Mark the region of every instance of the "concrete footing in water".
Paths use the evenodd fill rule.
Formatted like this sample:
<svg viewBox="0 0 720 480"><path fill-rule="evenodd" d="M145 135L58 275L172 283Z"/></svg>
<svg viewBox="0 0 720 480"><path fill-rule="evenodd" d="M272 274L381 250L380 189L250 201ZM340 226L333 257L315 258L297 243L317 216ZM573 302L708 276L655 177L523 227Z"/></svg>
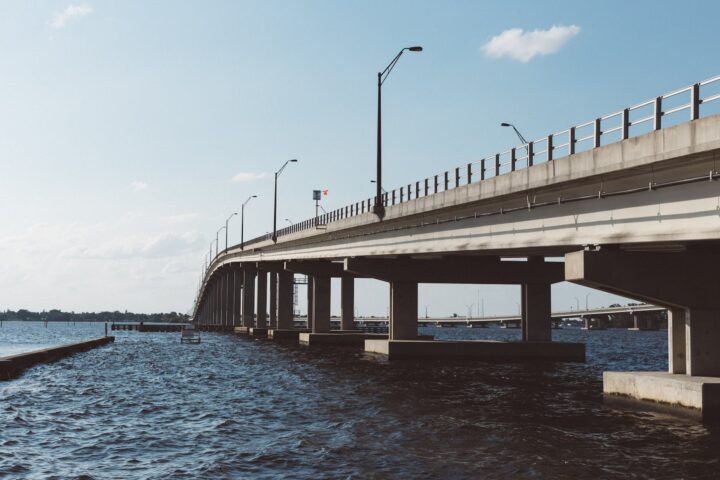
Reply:
<svg viewBox="0 0 720 480"><path fill-rule="evenodd" d="M4 357L0 357L0 380L6 380L18 377L25 370L39 363L50 363L79 352L86 351L113 342L116 337L110 336L106 336L94 339L76 343L18 354Z"/></svg>
<svg viewBox="0 0 720 480"><path fill-rule="evenodd" d="M674 374L666 372L603 372L603 391L607 399L612 400L616 397L644 402L651 407L660 407L664 410L671 409L679 413L701 418L715 420L720 419L720 377L712 377L690 376L682 374Z"/></svg>
<svg viewBox="0 0 720 480"><path fill-rule="evenodd" d="M300 333L308 333L311 331L308 329L269 329L267 333L267 338L274 340L293 341L297 341Z"/></svg>
<svg viewBox="0 0 720 480"><path fill-rule="evenodd" d="M378 340L373 339L365 341L365 352L383 355L391 359L471 359L511 361L545 360L581 362L585 362L585 345L581 343L551 342L511 342L475 340L469 341L423 340Z"/></svg>
<svg viewBox="0 0 720 480"><path fill-rule="evenodd" d="M337 333L299 333L299 344L308 346L321 345L354 346L362 347L367 339L387 340L388 334L374 333L350 332L341 331Z"/></svg>

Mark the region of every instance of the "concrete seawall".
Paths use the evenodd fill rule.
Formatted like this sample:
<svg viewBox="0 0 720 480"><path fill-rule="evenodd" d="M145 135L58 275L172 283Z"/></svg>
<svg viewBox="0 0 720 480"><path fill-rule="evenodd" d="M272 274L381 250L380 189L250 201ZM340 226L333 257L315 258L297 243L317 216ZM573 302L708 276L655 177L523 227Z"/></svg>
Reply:
<svg viewBox="0 0 720 480"><path fill-rule="evenodd" d="M106 336L77 343L28 352L4 357L0 357L0 381L12 379L17 377L27 369L39 363L50 363L79 352L85 351L114 342L115 337L111 336Z"/></svg>

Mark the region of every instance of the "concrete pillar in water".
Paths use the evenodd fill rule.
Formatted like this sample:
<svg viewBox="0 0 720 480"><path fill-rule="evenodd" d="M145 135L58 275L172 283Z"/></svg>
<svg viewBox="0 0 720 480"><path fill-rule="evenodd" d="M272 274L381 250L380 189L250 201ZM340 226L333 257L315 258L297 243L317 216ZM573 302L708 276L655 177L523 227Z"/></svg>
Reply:
<svg viewBox="0 0 720 480"><path fill-rule="evenodd" d="M417 339L418 335L418 284L413 282L390 282L390 307L389 340L410 340Z"/></svg>
<svg viewBox="0 0 720 480"><path fill-rule="evenodd" d="M313 289L314 285L311 276L307 276L307 328L311 328L312 324L313 314Z"/></svg>
<svg viewBox="0 0 720 480"><path fill-rule="evenodd" d="M242 307L242 326L247 327L254 327L255 288L255 283L256 269L251 265L243 265L243 284Z"/></svg>
<svg viewBox="0 0 720 480"><path fill-rule="evenodd" d="M341 330L355 330L354 319L354 278L347 276L341 278Z"/></svg>
<svg viewBox="0 0 720 480"><path fill-rule="evenodd" d="M273 272L270 272L269 277L270 286L269 287L269 328L273 329L277 328L277 273Z"/></svg>
<svg viewBox="0 0 720 480"><path fill-rule="evenodd" d="M311 281L313 286L312 291L312 333L326 333L330 332L330 306L331 282L329 277L314 276L316 277L309 277L309 285Z"/></svg>
<svg viewBox="0 0 720 480"><path fill-rule="evenodd" d="M228 301L228 296L227 291L228 281L227 272L222 272L220 277L221 281L221 312L220 325L227 325Z"/></svg>
<svg viewBox="0 0 720 480"><path fill-rule="evenodd" d="M293 300L294 274L290 272L284 271L278 273L277 312L277 329L291 329L293 325Z"/></svg>
<svg viewBox="0 0 720 480"><path fill-rule="evenodd" d="M242 302L243 280L243 271L236 267L233 271L234 282L233 286L232 323L233 326L241 326L242 310Z"/></svg>
<svg viewBox="0 0 720 480"><path fill-rule="evenodd" d="M682 374L686 373L686 346L685 331L686 327L685 312L683 309L668 309L668 357L669 373Z"/></svg>
<svg viewBox="0 0 720 480"><path fill-rule="evenodd" d="M686 310L685 321L686 331L685 329L686 374L693 376L710 376L715 377L720 376L720 324L720 310L708 310L691 308Z"/></svg>
<svg viewBox="0 0 720 480"><path fill-rule="evenodd" d="M523 341L547 342L551 341L551 288L550 284L523 284L521 287L521 314L522 336Z"/></svg>
<svg viewBox="0 0 720 480"><path fill-rule="evenodd" d="M267 271L258 270L257 273L257 306L256 310L257 314L256 319L256 328L267 328Z"/></svg>

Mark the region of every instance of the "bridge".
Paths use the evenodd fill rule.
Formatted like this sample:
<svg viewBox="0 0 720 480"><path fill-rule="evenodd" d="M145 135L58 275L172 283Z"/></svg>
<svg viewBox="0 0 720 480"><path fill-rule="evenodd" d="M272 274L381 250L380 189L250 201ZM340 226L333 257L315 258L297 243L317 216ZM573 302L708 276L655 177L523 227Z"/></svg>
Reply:
<svg viewBox="0 0 720 480"><path fill-rule="evenodd" d="M196 298L193 323L266 334L274 339L289 335L307 344L330 335L330 278L341 278L341 335L354 335L354 278L373 278L389 283L389 333L387 338L365 338L365 351L394 358L461 358L585 360L584 344L552 342L551 284L566 280L668 309L669 372L648 374L605 372L604 391L710 411L702 385L720 385L720 334L720 277L716 272L720 259L720 192L718 160L720 149L720 115L712 115L712 102L719 100L720 77L714 77L490 156L390 190L379 198L368 198L226 249L215 257L206 270ZM418 283L516 284L521 286L521 342L449 342L418 338ZM295 274L308 275L309 332L292 331L293 282ZM375 202L384 206L381 216L372 212Z"/></svg>

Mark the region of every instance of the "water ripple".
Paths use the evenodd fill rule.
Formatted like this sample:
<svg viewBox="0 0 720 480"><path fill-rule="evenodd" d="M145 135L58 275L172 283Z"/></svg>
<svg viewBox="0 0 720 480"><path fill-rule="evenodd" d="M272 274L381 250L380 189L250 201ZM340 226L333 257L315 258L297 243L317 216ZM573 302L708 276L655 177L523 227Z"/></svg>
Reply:
<svg viewBox="0 0 720 480"><path fill-rule="evenodd" d="M29 370L21 379L0 383L0 477L9 479L64 478L122 479L269 478L357 479L534 478L717 478L720 454L720 433L709 427L657 413L617 410L603 404L600 392L602 370L665 370L666 338L663 332L585 331L567 329L553 332L559 339L588 342L588 364L521 364L446 362L369 362L361 352L338 349L316 350L206 333L200 345L180 345L177 335L119 332L115 344ZM518 332L490 329L433 329L432 333L449 338L513 338Z"/></svg>

